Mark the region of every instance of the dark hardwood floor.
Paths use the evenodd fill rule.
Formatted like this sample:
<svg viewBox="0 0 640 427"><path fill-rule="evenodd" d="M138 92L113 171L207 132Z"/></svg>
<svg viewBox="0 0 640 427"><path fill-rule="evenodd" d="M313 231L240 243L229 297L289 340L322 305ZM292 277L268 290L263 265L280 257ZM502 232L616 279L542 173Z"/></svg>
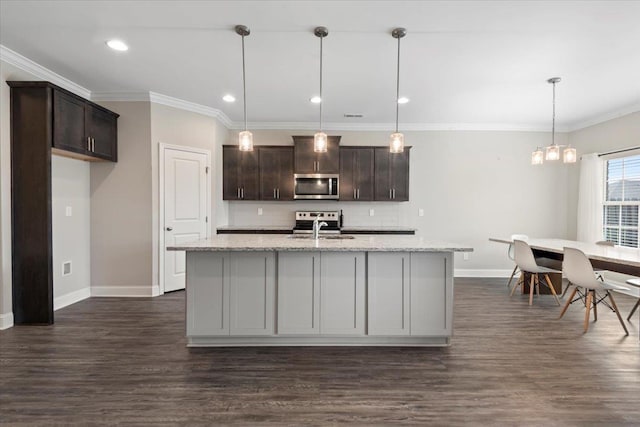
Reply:
<svg viewBox="0 0 640 427"><path fill-rule="evenodd" d="M529 308L526 295L509 298L504 279L457 279L455 293L455 336L450 348L305 347L231 348L185 348L183 291L151 299L91 298L56 312L54 326L19 326L0 332L0 424L58 425L117 424L129 425L228 424L326 425L352 422L361 425L406 423L444 425L640 425L640 349L637 314L628 325L631 336L625 337L614 313L599 307L599 318L585 335L582 331L584 308L574 303L562 320L556 320L560 310L551 296L540 296ZM625 319L635 300L619 295L616 299Z"/></svg>

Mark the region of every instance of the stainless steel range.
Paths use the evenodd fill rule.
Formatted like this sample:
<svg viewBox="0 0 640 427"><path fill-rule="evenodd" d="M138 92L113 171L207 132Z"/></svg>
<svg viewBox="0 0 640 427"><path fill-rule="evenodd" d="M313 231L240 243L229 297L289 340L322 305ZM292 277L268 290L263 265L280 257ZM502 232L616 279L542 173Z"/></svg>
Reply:
<svg viewBox="0 0 640 427"><path fill-rule="evenodd" d="M297 211L295 216L296 220L293 232L296 234L312 233L313 223L316 218L320 221L326 222L328 226L323 226L320 231L320 234L333 234L340 233L339 218L339 211Z"/></svg>

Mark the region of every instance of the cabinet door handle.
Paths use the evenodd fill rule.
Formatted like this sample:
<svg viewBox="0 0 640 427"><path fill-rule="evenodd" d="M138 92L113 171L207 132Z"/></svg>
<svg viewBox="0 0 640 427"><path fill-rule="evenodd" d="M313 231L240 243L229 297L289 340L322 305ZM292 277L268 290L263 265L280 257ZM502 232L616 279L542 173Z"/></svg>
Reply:
<svg viewBox="0 0 640 427"><path fill-rule="evenodd" d="M315 162L317 163L317 167L316 171L319 171L320 169L320 163L319 161Z"/></svg>
<svg viewBox="0 0 640 427"><path fill-rule="evenodd" d="M273 191L273 198L275 199L277 198L276 193L276 188L274 188Z"/></svg>
<svg viewBox="0 0 640 427"><path fill-rule="evenodd" d="M389 198L392 199L392 189L389 189Z"/></svg>
<svg viewBox="0 0 640 427"><path fill-rule="evenodd" d="M237 198L240 199L240 189L238 186L237 191Z"/></svg>
<svg viewBox="0 0 640 427"><path fill-rule="evenodd" d="M95 138L92 137L91 139L92 141L92 146L91 151L94 152L95 152Z"/></svg>
<svg viewBox="0 0 640 427"><path fill-rule="evenodd" d="M244 199L244 187L242 187L241 190L241 198Z"/></svg>
<svg viewBox="0 0 640 427"><path fill-rule="evenodd" d="M359 199L360 198L359 193L359 187L356 191L357 195L357 199Z"/></svg>
<svg viewBox="0 0 640 427"><path fill-rule="evenodd" d="M354 187L353 192L353 198L356 199L356 190Z"/></svg>
<svg viewBox="0 0 640 427"><path fill-rule="evenodd" d="M393 192L393 199L397 198L396 197L396 193L395 195L396 191L394 187L392 194Z"/></svg>
<svg viewBox="0 0 640 427"><path fill-rule="evenodd" d="M280 190L279 188L275 189L277 190L277 199L280 199Z"/></svg>
<svg viewBox="0 0 640 427"><path fill-rule="evenodd" d="M91 138L89 137L87 137L87 151L91 151Z"/></svg>

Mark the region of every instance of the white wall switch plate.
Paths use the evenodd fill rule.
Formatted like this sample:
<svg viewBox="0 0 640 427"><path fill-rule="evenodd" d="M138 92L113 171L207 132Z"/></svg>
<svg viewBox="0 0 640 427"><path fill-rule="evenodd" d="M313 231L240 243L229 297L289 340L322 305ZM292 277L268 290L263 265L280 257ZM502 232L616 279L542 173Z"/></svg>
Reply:
<svg viewBox="0 0 640 427"><path fill-rule="evenodd" d="M463 255L463 260L468 261L469 259L469 254L468 252L464 252Z"/></svg>
<svg viewBox="0 0 640 427"><path fill-rule="evenodd" d="M419 216L422 217L424 216L424 209L420 208L418 211Z"/></svg>
<svg viewBox="0 0 640 427"><path fill-rule="evenodd" d="M65 216L70 217L72 216L72 207L70 206L66 206L65 212Z"/></svg>
<svg viewBox="0 0 640 427"><path fill-rule="evenodd" d="M263 215L263 209L261 208L257 208L257 213L259 216Z"/></svg>
<svg viewBox="0 0 640 427"><path fill-rule="evenodd" d="M374 216L374 209L369 209L369 216Z"/></svg>

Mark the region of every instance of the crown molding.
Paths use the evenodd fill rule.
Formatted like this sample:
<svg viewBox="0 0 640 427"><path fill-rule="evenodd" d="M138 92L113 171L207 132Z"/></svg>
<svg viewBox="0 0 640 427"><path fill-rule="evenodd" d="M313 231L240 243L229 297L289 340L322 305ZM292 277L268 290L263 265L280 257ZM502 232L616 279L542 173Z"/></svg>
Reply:
<svg viewBox="0 0 640 427"><path fill-rule="evenodd" d="M117 102L121 101L126 102L150 102L150 92L91 92L91 101L103 101L108 102L112 101Z"/></svg>
<svg viewBox="0 0 640 427"><path fill-rule="evenodd" d="M603 114L584 121L574 123L568 127L568 132L573 132L611 120L625 116L633 113L640 112L640 102L633 104L615 111Z"/></svg>
<svg viewBox="0 0 640 427"><path fill-rule="evenodd" d="M400 126L400 130L404 132L415 131L499 131L522 132L550 132L549 126L536 126L521 124L509 124L457 123L407 123ZM325 123L322 130L333 131L385 131L392 132L395 128L395 123ZM249 129L264 130L317 130L318 122L248 122ZM229 129L235 130L244 129L243 124L235 121ZM557 132L561 133L567 130L563 128L557 128Z"/></svg>
<svg viewBox="0 0 640 427"><path fill-rule="evenodd" d="M0 61L5 62L33 75L38 78L52 83L78 95L85 98L90 98L91 94L90 90L83 87L46 68L8 48L0 44Z"/></svg>
<svg viewBox="0 0 640 427"><path fill-rule="evenodd" d="M229 129L233 127L233 123L229 117L223 112L221 110L209 107L199 104L187 101L153 92L149 92L149 97L151 102L201 114L215 118L220 121L223 125Z"/></svg>

